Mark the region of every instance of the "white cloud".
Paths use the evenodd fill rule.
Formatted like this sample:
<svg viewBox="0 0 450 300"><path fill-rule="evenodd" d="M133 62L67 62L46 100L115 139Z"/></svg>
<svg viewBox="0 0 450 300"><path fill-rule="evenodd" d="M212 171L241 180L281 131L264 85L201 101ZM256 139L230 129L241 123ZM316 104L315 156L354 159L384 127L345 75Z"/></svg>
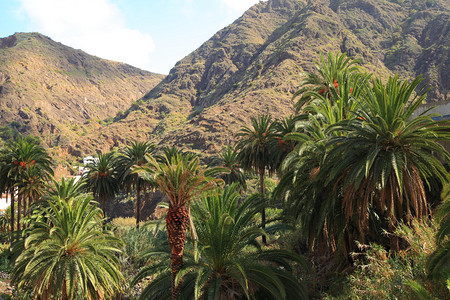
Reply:
<svg viewBox="0 0 450 300"><path fill-rule="evenodd" d="M72 47L81 49L86 52L100 57L123 62L151 71L150 55L155 48L151 35L126 27L124 18L118 8L108 0L20 0L22 6L21 10L26 14L38 31L49 36L57 41Z"/></svg>
<svg viewBox="0 0 450 300"><path fill-rule="evenodd" d="M243 12L249 8L253 5L259 2L259 0L221 0L225 5L234 10L239 12Z"/></svg>

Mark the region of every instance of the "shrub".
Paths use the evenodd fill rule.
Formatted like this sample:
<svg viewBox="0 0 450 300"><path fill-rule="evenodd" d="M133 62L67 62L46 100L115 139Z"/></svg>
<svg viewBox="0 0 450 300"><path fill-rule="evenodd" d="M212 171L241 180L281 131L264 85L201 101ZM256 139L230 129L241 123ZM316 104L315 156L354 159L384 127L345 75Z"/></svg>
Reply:
<svg viewBox="0 0 450 300"><path fill-rule="evenodd" d="M411 282L417 284L427 291L430 298L445 299L449 297L444 280L429 279L426 273L426 262L428 257L436 248L435 236L436 230L434 223L428 221L424 222L413 220L411 228L405 225L400 226L396 232L403 240L409 244L409 248L395 253L390 253L381 246L376 244L364 245L359 245L361 253L353 254L355 261L355 272L348 277L348 281L344 287L342 293L335 298L330 296L325 299L416 299L418 295Z"/></svg>

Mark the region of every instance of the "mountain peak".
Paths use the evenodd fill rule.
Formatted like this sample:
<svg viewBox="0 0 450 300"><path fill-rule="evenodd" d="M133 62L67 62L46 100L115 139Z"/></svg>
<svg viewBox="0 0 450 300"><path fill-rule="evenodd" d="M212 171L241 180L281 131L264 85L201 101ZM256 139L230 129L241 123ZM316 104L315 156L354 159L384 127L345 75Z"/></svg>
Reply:
<svg viewBox="0 0 450 300"><path fill-rule="evenodd" d="M112 118L121 110L125 110L135 101L142 97L144 93L159 83L163 76L138 69L128 65L99 58L61 44L42 34L34 33L16 33L8 37L0 39L0 128L2 132L18 131L24 133L37 135L43 137L43 142L49 146L67 145L73 138L86 134L90 131L98 128L105 119Z"/></svg>

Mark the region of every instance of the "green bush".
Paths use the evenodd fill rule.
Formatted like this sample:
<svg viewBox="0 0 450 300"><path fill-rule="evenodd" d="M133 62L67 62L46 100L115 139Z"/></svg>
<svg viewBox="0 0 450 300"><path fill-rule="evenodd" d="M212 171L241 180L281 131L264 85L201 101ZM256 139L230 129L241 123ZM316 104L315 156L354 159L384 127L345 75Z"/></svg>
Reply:
<svg viewBox="0 0 450 300"><path fill-rule="evenodd" d="M400 226L396 232L409 246L406 250L402 250L397 253L391 253L385 250L382 246L374 244L366 245L359 245L361 252L357 254L353 254L355 261L355 272L347 278L347 282L341 293L334 297L329 295L324 299L417 299L418 294L414 287L416 286L423 287L423 292L428 294L431 299L449 299L450 297L444 280L439 280L431 279L427 276L426 267L426 262L428 257L436 248L435 236L436 230L436 226L430 222L421 222L414 220L411 227L404 225ZM328 294L334 294L332 290Z"/></svg>

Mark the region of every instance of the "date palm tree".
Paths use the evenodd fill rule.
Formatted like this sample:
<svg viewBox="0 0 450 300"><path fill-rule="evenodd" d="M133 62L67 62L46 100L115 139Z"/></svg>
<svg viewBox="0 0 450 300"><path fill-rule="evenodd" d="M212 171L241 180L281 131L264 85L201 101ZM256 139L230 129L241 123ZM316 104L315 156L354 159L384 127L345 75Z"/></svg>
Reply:
<svg viewBox="0 0 450 300"><path fill-rule="evenodd" d="M387 232L393 233L398 222L402 221L408 223L412 217L422 217L428 214L427 200L424 183L430 185L434 179L443 184L448 182L449 176L438 157L448 163L450 156L437 141L449 139L448 126L441 122L436 122L428 115L423 115L413 118L413 113L426 97L425 88L418 88L421 81L419 77L410 82L400 80L396 76L389 79L385 86L379 79L373 81L372 87L364 98L364 106L355 112L356 117L331 126L328 130L342 133L332 137L328 143L332 148L327 157L327 162L319 171L329 175L329 180L334 182L336 188L342 188L342 199L341 206L348 225L351 224L357 229L359 242L364 242L366 235L370 234L369 220L372 212L376 212L380 219L387 219ZM390 241L390 248L398 251L398 239L392 233Z"/></svg>
<svg viewBox="0 0 450 300"><path fill-rule="evenodd" d="M118 164L121 169L120 174L121 181L127 188L131 187L135 190L136 194L136 227L139 228L140 217L141 201L141 192L146 190L148 183L141 178L138 173L132 173L131 166L142 166L146 162L145 157L146 153L151 155L155 152L156 146L147 142L141 142L133 141L130 146L126 147L120 154L118 158Z"/></svg>
<svg viewBox="0 0 450 300"><path fill-rule="evenodd" d="M247 171L252 171L259 176L260 192L265 198L265 191L264 178L267 170L269 174L275 171L273 162L274 154L272 150L271 144L275 136L275 129L270 115L260 115L256 118L252 116L251 121L251 127L243 126L236 135L238 139L236 146L238 153L238 159L242 167ZM265 228L266 219L264 207L261 211L262 227ZM264 243L266 243L266 237L263 236Z"/></svg>
<svg viewBox="0 0 450 300"><path fill-rule="evenodd" d="M338 240L342 239L345 224L340 217L340 210L338 206L340 191L335 189L332 182L324 172L319 172L327 159L328 152L332 147L327 144L328 140L335 136L342 136L342 132L328 130L330 126L356 116L353 111L364 108L361 98L365 95L370 74L362 74L358 73L357 61L352 60L344 54L336 54L328 53L327 62L322 54L320 63L316 62L317 71L319 75L309 74L296 94L300 99L296 109L302 113L296 116L295 130L285 135L282 141L291 141L296 145L280 165L280 182L274 192L274 197L283 201L284 213L291 216L301 224L302 236L310 247L322 253L339 249Z"/></svg>
<svg viewBox="0 0 450 300"><path fill-rule="evenodd" d="M186 239L186 233L189 223L189 206L191 202L201 196L204 193L216 189L224 184L223 180L211 177L225 171L223 168L205 168L200 165L199 158L194 156L177 154L173 155L170 159L165 155L162 157L164 162L159 162L147 153L146 158L148 162L144 166L132 168L136 172L143 178L159 188L165 194L169 200L169 207L166 218L166 225L169 243L171 250L172 299L176 299L180 286L175 284L176 275L183 264L183 252Z"/></svg>
<svg viewBox="0 0 450 300"><path fill-rule="evenodd" d="M20 229L20 223L21 215L25 213L26 209L26 203L37 199L42 192L44 183L49 180L53 174L51 159L45 149L37 143L36 139L30 136L26 137L18 136L17 138L6 143L5 147L0 151L0 165L1 181L0 188L4 191L10 190L11 196L11 204L14 208L14 195L17 190L17 229ZM12 211L11 220L11 228L14 228L14 211ZM25 204L25 209L22 210L22 204Z"/></svg>
<svg viewBox="0 0 450 300"><path fill-rule="evenodd" d="M253 222L254 215L266 205L263 198L256 196L251 196L241 201L236 184L228 187L219 195L205 197L193 204L192 209L195 226L197 230L199 245L198 250L186 251L186 260L177 276L177 280L184 280L180 293L183 299L308 299L306 286L294 275L292 264L295 263L307 269L305 261L300 257L286 250L274 249L261 249L256 239L265 233L262 229L256 226ZM166 291L170 284L170 272L164 263L168 258L167 254L156 249L151 251L146 255L154 256L159 255L160 259L140 271L131 284L135 284L148 275L158 275L142 292L141 299L169 299Z"/></svg>
<svg viewBox="0 0 450 300"><path fill-rule="evenodd" d="M34 294L42 299L101 299L110 298L121 289L123 278L120 272L117 255L120 251L121 241L113 236L112 232L102 231L102 210L91 203L92 197L85 194L76 198L63 199L58 196L53 196L46 206L41 208L28 229L28 235L25 240L11 275L12 283L21 289L31 289ZM18 251L19 247L13 250Z"/></svg>
<svg viewBox="0 0 450 300"><path fill-rule="evenodd" d="M274 135L271 144L273 156L273 166L278 173L279 169L282 162L285 158L294 148L296 144L296 140L288 138L291 134L296 132L296 123L302 119L302 116L297 116L291 115L284 118L273 122L274 130Z"/></svg>
<svg viewBox="0 0 450 300"><path fill-rule="evenodd" d="M118 170L115 158L113 152L109 152L104 154L100 152L98 156L98 161L95 160L86 166L90 169L89 170L86 176L86 180L88 188L91 189L96 200L98 199L102 204L103 213L106 217L106 202L114 198L119 189L119 179Z"/></svg>
<svg viewBox="0 0 450 300"><path fill-rule="evenodd" d="M292 99L298 99L294 106L297 112L301 111L303 106L316 98L316 95L320 95L326 98L334 98L338 95L342 85L342 81L340 80L343 74L349 75L361 72L361 68L359 65L359 60L352 59L344 53L335 52L337 53L328 52L326 60L322 52L320 55L320 60L315 62L315 67L318 73L318 74L309 72L305 74L305 78L300 82L300 87L294 94ZM352 92L354 87L352 87Z"/></svg>
<svg viewBox="0 0 450 300"><path fill-rule="evenodd" d="M231 171L228 173L223 175L222 178L228 186L234 183L238 184L241 190L245 190L247 188L245 176L242 171L240 167L238 156L238 152L231 146L228 145L224 147L219 155L219 164L226 168L227 168Z"/></svg>
<svg viewBox="0 0 450 300"><path fill-rule="evenodd" d="M77 180L74 177L66 180L63 176L60 181L53 180L53 185L50 186L47 193L47 200L56 197L60 199L65 200L74 199L85 194L84 190L85 184L85 179L81 179Z"/></svg>

